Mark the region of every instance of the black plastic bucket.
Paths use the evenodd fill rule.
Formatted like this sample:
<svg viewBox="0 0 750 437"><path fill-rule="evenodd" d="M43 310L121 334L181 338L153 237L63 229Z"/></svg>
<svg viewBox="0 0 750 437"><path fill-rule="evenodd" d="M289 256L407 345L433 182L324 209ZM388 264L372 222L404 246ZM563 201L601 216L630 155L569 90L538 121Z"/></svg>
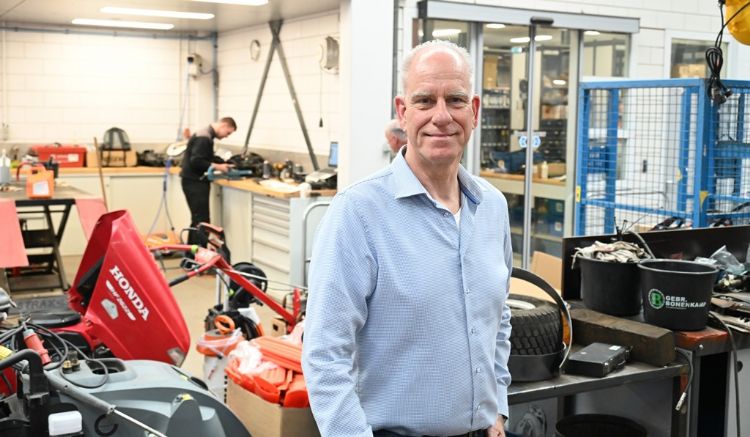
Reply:
<svg viewBox="0 0 750 437"><path fill-rule="evenodd" d="M587 308L607 314L617 316L630 316L638 314L641 309L641 295L639 287L639 271L637 263L625 263L607 262L594 259L579 257L581 273L581 296L584 304Z"/></svg>
<svg viewBox="0 0 750 437"><path fill-rule="evenodd" d="M583 414L566 417L559 421L556 426L556 436L561 437L647 437L648 433L644 427L629 419L617 416L597 414Z"/></svg>
<svg viewBox="0 0 750 437"><path fill-rule="evenodd" d="M641 291L642 295L645 321L655 325L674 330L702 330L706 325L711 295L718 271L715 267L690 261L657 259L655 260L644 260L638 265L641 272Z"/></svg>

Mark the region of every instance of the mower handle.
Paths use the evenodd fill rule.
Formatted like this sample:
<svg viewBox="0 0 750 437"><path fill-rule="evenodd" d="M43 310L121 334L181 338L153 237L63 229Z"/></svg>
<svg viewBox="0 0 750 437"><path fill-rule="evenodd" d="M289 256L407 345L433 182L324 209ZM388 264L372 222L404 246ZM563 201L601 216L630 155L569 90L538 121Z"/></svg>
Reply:
<svg viewBox="0 0 750 437"><path fill-rule="evenodd" d="M191 278L190 277L189 275L185 274L174 279L169 282L168 285L170 288L183 282Z"/></svg>

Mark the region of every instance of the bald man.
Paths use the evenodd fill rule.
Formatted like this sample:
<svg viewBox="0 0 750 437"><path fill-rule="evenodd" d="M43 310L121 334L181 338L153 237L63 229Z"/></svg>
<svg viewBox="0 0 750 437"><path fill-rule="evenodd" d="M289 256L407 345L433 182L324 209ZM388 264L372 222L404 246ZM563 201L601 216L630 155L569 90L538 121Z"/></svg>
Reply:
<svg viewBox="0 0 750 437"><path fill-rule="evenodd" d="M477 121L481 99L472 91L472 70L468 52L452 43L432 40L413 49L403 60L402 75L404 94L395 98L400 127L406 132L407 142L388 167L338 193L321 222L310 267L303 366L313 412L322 436L505 436L503 426L508 413L510 311L506 303L512 260L507 203L501 193L483 180L468 173L459 163Z"/></svg>

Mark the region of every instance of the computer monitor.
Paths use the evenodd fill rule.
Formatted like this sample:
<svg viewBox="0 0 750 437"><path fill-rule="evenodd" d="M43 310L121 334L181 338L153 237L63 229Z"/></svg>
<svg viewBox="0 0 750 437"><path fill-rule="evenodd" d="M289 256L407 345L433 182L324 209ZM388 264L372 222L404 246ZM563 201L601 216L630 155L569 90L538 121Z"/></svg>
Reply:
<svg viewBox="0 0 750 437"><path fill-rule="evenodd" d="M332 168L337 168L338 162L338 142L331 142L330 144L328 162L328 166Z"/></svg>

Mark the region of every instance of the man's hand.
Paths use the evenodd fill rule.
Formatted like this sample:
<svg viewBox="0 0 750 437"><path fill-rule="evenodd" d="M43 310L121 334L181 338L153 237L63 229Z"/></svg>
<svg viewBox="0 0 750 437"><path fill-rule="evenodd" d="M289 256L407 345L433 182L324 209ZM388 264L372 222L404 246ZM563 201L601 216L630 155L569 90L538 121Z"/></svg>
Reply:
<svg viewBox="0 0 750 437"><path fill-rule="evenodd" d="M219 171L223 173L228 173L229 169L234 166L232 164L224 163L220 163L218 164L214 164L212 165L215 171Z"/></svg>
<svg viewBox="0 0 750 437"><path fill-rule="evenodd" d="M505 437L505 433L504 429L505 419L502 415L498 415L496 422L492 427L487 430L487 437Z"/></svg>

